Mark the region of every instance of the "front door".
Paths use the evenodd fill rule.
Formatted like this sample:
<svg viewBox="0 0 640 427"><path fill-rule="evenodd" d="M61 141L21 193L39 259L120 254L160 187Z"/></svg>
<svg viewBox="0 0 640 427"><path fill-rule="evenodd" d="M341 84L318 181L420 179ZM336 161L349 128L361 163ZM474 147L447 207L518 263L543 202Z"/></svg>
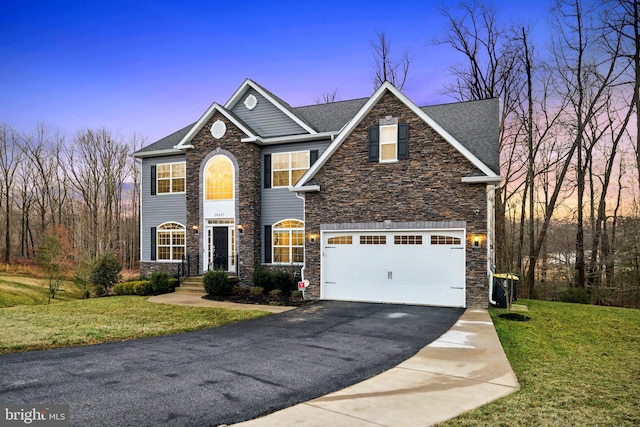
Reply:
<svg viewBox="0 0 640 427"><path fill-rule="evenodd" d="M228 227L210 227L208 235L208 258L209 264L208 268L211 270L220 270L229 271L228 264L228 253L229 249L228 234Z"/></svg>

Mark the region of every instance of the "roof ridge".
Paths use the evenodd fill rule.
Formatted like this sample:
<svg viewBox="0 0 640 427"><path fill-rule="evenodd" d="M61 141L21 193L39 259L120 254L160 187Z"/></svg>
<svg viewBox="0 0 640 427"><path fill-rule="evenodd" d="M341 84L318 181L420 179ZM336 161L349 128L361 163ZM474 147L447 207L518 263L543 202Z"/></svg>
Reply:
<svg viewBox="0 0 640 427"><path fill-rule="evenodd" d="M336 104L340 103L357 101L365 99L369 99L369 97L358 97L360 98L355 98L344 100L334 101L330 102L326 102L311 104L303 105L295 107L291 107L295 109L300 108L311 107L327 105Z"/></svg>

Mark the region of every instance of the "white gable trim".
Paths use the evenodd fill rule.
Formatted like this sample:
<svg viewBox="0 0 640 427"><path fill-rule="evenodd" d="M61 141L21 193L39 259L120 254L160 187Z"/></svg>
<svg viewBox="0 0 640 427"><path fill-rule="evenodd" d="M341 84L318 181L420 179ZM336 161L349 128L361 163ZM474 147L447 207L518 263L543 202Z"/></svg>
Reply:
<svg viewBox="0 0 640 427"><path fill-rule="evenodd" d="M258 138L255 134L226 110L225 108L214 102L204 114L193 126L174 148L180 150L193 148L193 146L189 143L194 136L198 133L216 112L220 112L224 116L241 130L250 138Z"/></svg>
<svg viewBox="0 0 640 427"><path fill-rule="evenodd" d="M226 109L231 110L246 92L250 87L256 91L270 102L297 124L311 134L316 134L317 132L274 98L258 84L247 78L231 97L224 106Z"/></svg>
<svg viewBox="0 0 640 427"><path fill-rule="evenodd" d="M436 131L476 167L484 173L487 177L498 178L496 174L450 134L439 125L428 115L389 82L384 82L359 111L343 128L340 133L329 147L324 152L310 169L301 177L296 185L292 188L292 192L304 186L303 184L313 177L342 144L345 140L376 104L387 90L403 102L408 108Z"/></svg>

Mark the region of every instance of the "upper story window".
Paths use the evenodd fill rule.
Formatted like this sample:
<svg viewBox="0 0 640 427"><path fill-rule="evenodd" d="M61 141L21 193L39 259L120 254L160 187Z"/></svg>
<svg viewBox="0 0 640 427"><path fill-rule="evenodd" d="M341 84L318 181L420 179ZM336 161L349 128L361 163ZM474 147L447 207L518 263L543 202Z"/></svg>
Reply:
<svg viewBox="0 0 640 427"><path fill-rule="evenodd" d="M205 200L231 200L234 196L234 168L230 159L222 155L218 155L209 160L205 168Z"/></svg>
<svg viewBox="0 0 640 427"><path fill-rule="evenodd" d="M289 187L294 185L310 167L310 151L296 151L298 152L280 153L271 154L272 166L272 179L273 187Z"/></svg>
<svg viewBox="0 0 640 427"><path fill-rule="evenodd" d="M398 134L397 125L389 125L385 126L379 126L380 138L380 155L379 162L393 162L398 160L397 151Z"/></svg>
<svg viewBox="0 0 640 427"><path fill-rule="evenodd" d="M185 227L178 223L170 222L161 225L157 227L157 259L167 261L177 261L181 260L185 252Z"/></svg>
<svg viewBox="0 0 640 427"><path fill-rule="evenodd" d="M185 191L185 162L178 162L174 163L170 163L158 164L156 167L156 174L157 194L177 193L181 193Z"/></svg>

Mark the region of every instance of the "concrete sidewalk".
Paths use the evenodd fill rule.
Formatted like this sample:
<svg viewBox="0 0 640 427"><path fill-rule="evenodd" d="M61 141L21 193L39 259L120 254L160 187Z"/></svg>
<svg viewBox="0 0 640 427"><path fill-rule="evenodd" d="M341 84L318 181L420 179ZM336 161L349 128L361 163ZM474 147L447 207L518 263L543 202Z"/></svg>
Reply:
<svg viewBox="0 0 640 427"><path fill-rule="evenodd" d="M519 390L519 384L503 351L488 312L484 310L467 310L450 330L411 358L396 367L370 379L334 393L252 420L234 425L240 427L285 426L322 427L329 425L333 427L404 427L429 426L446 420Z"/></svg>
<svg viewBox="0 0 640 427"><path fill-rule="evenodd" d="M451 329L405 362L379 375L344 389L263 417L234 425L240 427L286 426L323 427L330 425L334 427L404 427L429 426L449 419L517 391L519 384L502 348L487 310L468 309ZM173 293L152 297L148 301L183 305L265 310L276 313L292 309L293 307L247 305L205 300L196 294L179 294Z"/></svg>

